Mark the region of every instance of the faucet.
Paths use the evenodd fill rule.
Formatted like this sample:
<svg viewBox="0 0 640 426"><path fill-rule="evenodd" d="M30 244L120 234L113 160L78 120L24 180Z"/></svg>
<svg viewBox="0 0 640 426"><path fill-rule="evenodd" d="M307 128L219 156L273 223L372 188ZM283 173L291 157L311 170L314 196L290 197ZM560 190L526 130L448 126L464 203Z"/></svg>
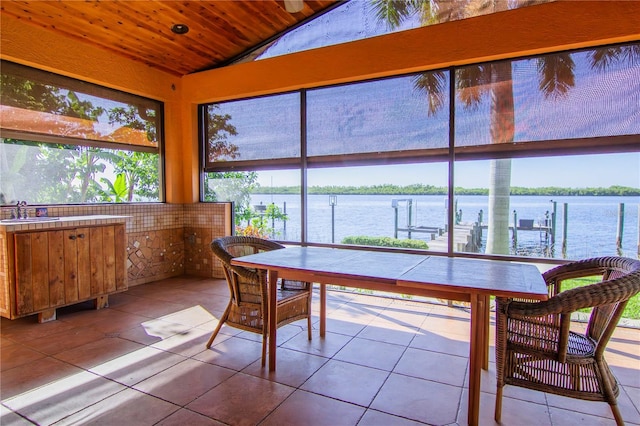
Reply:
<svg viewBox="0 0 640 426"><path fill-rule="evenodd" d="M11 211L11 219L27 219L28 217L27 209L27 205L26 201L19 201L16 203L16 207L15 209Z"/></svg>

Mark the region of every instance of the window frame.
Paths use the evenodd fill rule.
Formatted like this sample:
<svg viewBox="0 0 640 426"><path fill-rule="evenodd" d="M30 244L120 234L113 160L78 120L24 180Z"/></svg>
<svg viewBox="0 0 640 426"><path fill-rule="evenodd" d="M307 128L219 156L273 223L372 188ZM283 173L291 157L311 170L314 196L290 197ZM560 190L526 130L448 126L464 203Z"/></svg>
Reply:
<svg viewBox="0 0 640 426"><path fill-rule="evenodd" d="M165 107L164 102L118 90L47 71L31 67L2 59L0 62L4 73L34 81L41 84L54 86L63 90L76 91L88 95L125 104L129 106L145 107L156 111L155 128L157 141L156 146L142 145L120 141L111 141L43 133L26 130L9 129L0 127L0 138L26 141L39 144L56 145L62 145L154 154L158 154L158 201L135 201L130 203L166 202L165 173L165 134L164 130L165 120ZM100 203L80 203L84 205L92 205Z"/></svg>
<svg viewBox="0 0 640 426"><path fill-rule="evenodd" d="M297 168L301 169L302 227L308 219L305 212L307 191L306 176L307 170L328 167L423 163L446 161L449 165L448 188L448 225L454 224L454 178L456 161L552 157L556 156L584 155L640 152L640 134L629 134L608 136L583 137L567 139L539 140L468 146L455 146L455 77L457 69L480 64L484 65L505 61L514 61L538 58L547 55L584 52L600 48L634 45L638 42L631 42L545 53L540 55L531 55L432 70L425 70L421 73L443 71L449 72L453 77L449 79L450 115L449 143L447 148L435 148L401 151L387 151L380 153L365 153L313 156L306 156L306 91L312 90L414 75L420 73L400 74L373 79L357 80L338 84L298 90L303 94L301 109L302 125L301 146L301 157L296 159L280 159L249 161L232 161L218 162L207 167L204 164L200 174L208 172L273 170L287 168ZM450 233L447 253L429 252L438 255L449 255L530 262L565 263L563 259L459 252L454 250L453 233ZM307 241L303 231L302 242L282 241L291 244L314 245L326 245ZM205 136L204 129L201 133L201 147ZM209 104L202 104L198 106L201 111ZM231 99L219 103L232 102L240 99Z"/></svg>

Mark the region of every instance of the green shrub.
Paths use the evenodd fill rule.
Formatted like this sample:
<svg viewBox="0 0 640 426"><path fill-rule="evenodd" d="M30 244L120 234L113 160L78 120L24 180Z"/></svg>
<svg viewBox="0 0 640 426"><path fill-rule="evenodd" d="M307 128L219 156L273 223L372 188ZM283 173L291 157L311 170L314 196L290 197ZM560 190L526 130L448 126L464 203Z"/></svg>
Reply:
<svg viewBox="0 0 640 426"><path fill-rule="evenodd" d="M399 248L420 249L428 249L428 245L425 241L409 239L399 239L388 237L357 236L356 236L349 236L342 239L342 244L348 244L368 246L393 247Z"/></svg>

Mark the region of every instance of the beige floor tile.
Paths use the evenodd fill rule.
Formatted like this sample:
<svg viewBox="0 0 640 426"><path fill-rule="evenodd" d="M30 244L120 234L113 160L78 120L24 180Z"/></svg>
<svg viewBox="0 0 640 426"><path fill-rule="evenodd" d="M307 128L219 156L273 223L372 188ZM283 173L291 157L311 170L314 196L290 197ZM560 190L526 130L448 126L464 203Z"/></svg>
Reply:
<svg viewBox="0 0 640 426"><path fill-rule="evenodd" d="M629 386L626 386L622 387L621 392L625 392L637 411L640 411L640 388L637 388Z"/></svg>
<svg viewBox="0 0 640 426"><path fill-rule="evenodd" d="M237 373L229 379L217 386L188 405L187 408L222 422L234 425L255 425L265 418L289 396L295 389L284 385L241 373Z"/></svg>
<svg viewBox="0 0 640 426"><path fill-rule="evenodd" d="M176 312L170 313L159 318L162 320L173 323L181 324L194 327L217 318L214 317L210 312L198 305L194 305Z"/></svg>
<svg viewBox="0 0 640 426"><path fill-rule="evenodd" d="M119 337L146 345L150 345L179 334L188 332L191 327L183 325L155 319L149 319L138 326L123 332L119 333Z"/></svg>
<svg viewBox="0 0 640 426"><path fill-rule="evenodd" d="M180 409L158 423L157 422L156 426L222 426L225 424L205 416L186 409Z"/></svg>
<svg viewBox="0 0 640 426"><path fill-rule="evenodd" d="M390 371L394 368L406 350L405 346L359 338L354 338L335 355L334 359L348 362L374 368Z"/></svg>
<svg viewBox="0 0 640 426"><path fill-rule="evenodd" d="M439 331L420 329L412 341L409 346L415 348L459 356L468 357L470 352L469 338L458 334L448 334L446 330L437 330Z"/></svg>
<svg viewBox="0 0 640 426"><path fill-rule="evenodd" d="M123 312L115 317L108 318L91 324L90 327L102 333L107 336L117 336L140 325L144 322L149 320L149 318L144 316Z"/></svg>
<svg viewBox="0 0 640 426"><path fill-rule="evenodd" d="M129 425L151 425L177 411L180 407L149 395L128 388L80 411L60 421L57 425L64 426L69 425L88 424L96 426Z"/></svg>
<svg viewBox="0 0 640 426"><path fill-rule="evenodd" d="M30 347L35 350L49 355L53 355L68 350L99 340L105 337L103 332L97 330L91 327L73 327L64 331L49 335L46 338L36 339L25 342L25 346Z"/></svg>
<svg viewBox="0 0 640 426"><path fill-rule="evenodd" d="M252 375L294 387L299 387L306 381L321 367L329 360L323 357L284 348L279 348L277 352L276 367L276 371L269 371L268 366L262 367L260 358L250 365L242 370L243 373Z"/></svg>
<svg viewBox="0 0 640 426"><path fill-rule="evenodd" d="M76 412L92 405L114 394L123 391L126 387L117 383L86 371L81 371L26 392L7 400L3 400L3 404L24 417L38 424L45 425L52 424ZM115 406L113 412L118 411Z"/></svg>
<svg viewBox="0 0 640 426"><path fill-rule="evenodd" d="M327 332L325 338L316 337L318 334L314 334L313 338L310 342L304 332L297 335L283 344L282 347L316 355L328 358L332 357L353 338L352 337L334 333Z"/></svg>
<svg viewBox="0 0 640 426"><path fill-rule="evenodd" d="M358 426L379 426L383 425L404 426L414 426L423 425L424 423L419 422L412 420L392 415L378 411L370 409L369 408L358 423Z"/></svg>
<svg viewBox="0 0 640 426"><path fill-rule="evenodd" d="M547 426L551 425L550 415L546 404L538 404L527 401L512 399L507 397L503 397L502 408L501 424L494 421L495 405L495 395L481 392L480 402L479 425L528 426ZM468 403L468 391L465 389L462 396L457 422L461 425L467 425Z"/></svg>
<svg viewBox="0 0 640 426"><path fill-rule="evenodd" d="M136 300L132 300L131 303L116 305L113 309L118 311L127 312L151 318L158 318L166 315L170 315L182 310L186 307L181 304L168 301L157 300L148 298L147 297L137 296Z"/></svg>
<svg viewBox="0 0 640 426"><path fill-rule="evenodd" d="M615 425L615 422L611 419L596 416L584 413L554 407L550 407L549 410L553 426L573 426L579 424L595 426L610 426Z"/></svg>
<svg viewBox="0 0 640 426"><path fill-rule="evenodd" d="M608 404L604 402L594 401L589 401L552 394L547 394L546 396L549 407L553 407L601 417L613 419L613 416L610 408Z"/></svg>
<svg viewBox="0 0 640 426"><path fill-rule="evenodd" d="M383 386L371 404L370 408L397 416L420 422L439 425L454 423L456 419L462 388L426 380L392 373Z"/></svg>
<svg viewBox="0 0 640 426"><path fill-rule="evenodd" d="M546 394L543 392L506 384L503 388L503 395L509 398L522 400L546 405L547 403ZM497 386L496 371L496 364L490 361L488 370L481 370L481 391L495 395ZM468 375L466 376L464 386L468 389Z"/></svg>
<svg viewBox="0 0 640 426"><path fill-rule="evenodd" d="M356 405L300 390L297 390L272 412L261 424L263 426L277 426L286 425L307 426L330 425L356 425L363 414L365 409Z"/></svg>
<svg viewBox="0 0 640 426"><path fill-rule="evenodd" d="M201 361L238 371L243 369L254 362L261 359L262 349L262 344L258 342L252 341L238 337L231 337L219 343L216 343L208 349L202 346L203 351L192 357Z"/></svg>
<svg viewBox="0 0 640 426"><path fill-rule="evenodd" d="M629 386L633 387L640 388L640 361L634 369L633 366L622 367L614 365L610 365L611 370L619 383L624 386ZM640 341L638 344L640 345Z"/></svg>
<svg viewBox="0 0 640 426"><path fill-rule="evenodd" d="M153 344L152 347L163 350L175 353L186 357L190 357L206 350L206 344L210 336L211 331L201 329L197 327L189 328L186 331L178 333L159 342Z"/></svg>
<svg viewBox="0 0 640 426"><path fill-rule="evenodd" d="M388 372L345 362L334 360L330 360L325 364L310 378L300 388L300 389L359 405L367 407L370 404L389 375Z"/></svg>
<svg viewBox="0 0 640 426"><path fill-rule="evenodd" d="M144 346L137 343L115 337L106 337L75 348L61 352L56 354L56 358L74 365L87 369L97 366L126 354L143 348Z"/></svg>
<svg viewBox="0 0 640 426"><path fill-rule="evenodd" d="M452 355L412 348L408 348L393 371L395 373L462 387L467 375L468 358Z"/></svg>
<svg viewBox="0 0 640 426"><path fill-rule="evenodd" d="M462 337L468 339L470 334L470 318L468 315L462 318L452 317L438 313L432 312L422 324L421 329L426 331L439 332L446 331L447 334L454 334Z"/></svg>
<svg viewBox="0 0 640 426"><path fill-rule="evenodd" d="M337 317L326 318L326 329L328 332L346 335L349 336L355 336L363 330L364 328L370 321L362 322L361 318L355 318L355 319L344 317L345 318ZM319 324L315 326L319 329Z"/></svg>
<svg viewBox="0 0 640 426"><path fill-rule="evenodd" d="M186 405L221 383L236 373L235 371L196 360L187 359L135 385L135 389L181 406Z"/></svg>
<svg viewBox="0 0 640 426"><path fill-rule="evenodd" d="M0 424L4 426L33 426L33 423L25 419L14 412L3 406L0 406Z"/></svg>
<svg viewBox="0 0 640 426"><path fill-rule="evenodd" d="M107 308L98 310L94 309L92 302L85 302L80 304L57 309L57 321L68 325L72 325L76 327L85 327L105 321L112 320L117 321L122 317L122 313L116 310Z"/></svg>
<svg viewBox="0 0 640 426"><path fill-rule="evenodd" d="M143 347L135 351L120 356L116 358L91 368L89 371L128 386L131 386L168 368L185 360L182 356L150 347Z"/></svg>
<svg viewBox="0 0 640 426"><path fill-rule="evenodd" d="M37 323L37 317L36 315L11 321L3 318L0 326L3 338L7 338L14 342L25 343L30 341L35 342L48 339L52 335L73 329L75 325L60 321L52 321L40 324Z"/></svg>
<svg viewBox="0 0 640 426"><path fill-rule="evenodd" d="M0 352L0 371L9 370L22 365L28 364L39 359L46 357L46 354L37 351L18 343L9 345L5 345Z"/></svg>
<svg viewBox="0 0 640 426"><path fill-rule="evenodd" d="M2 372L0 384L0 396L2 400L8 399L45 385L52 383L83 371L79 368L51 357L44 357Z"/></svg>
<svg viewBox="0 0 640 426"><path fill-rule="evenodd" d="M415 336L418 329L417 327L403 325L392 321L383 320L372 322L356 336L364 339L375 340L388 343L406 346L410 344L412 340Z"/></svg>

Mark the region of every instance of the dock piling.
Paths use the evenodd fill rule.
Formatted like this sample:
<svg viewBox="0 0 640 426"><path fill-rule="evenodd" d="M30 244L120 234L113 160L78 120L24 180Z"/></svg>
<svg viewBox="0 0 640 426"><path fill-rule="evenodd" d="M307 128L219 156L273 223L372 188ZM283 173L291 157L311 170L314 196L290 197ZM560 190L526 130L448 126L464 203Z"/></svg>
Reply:
<svg viewBox="0 0 640 426"><path fill-rule="evenodd" d="M622 245L623 238L624 222L624 203L620 203L618 209L617 235L616 240L616 249L619 256L623 256Z"/></svg>

